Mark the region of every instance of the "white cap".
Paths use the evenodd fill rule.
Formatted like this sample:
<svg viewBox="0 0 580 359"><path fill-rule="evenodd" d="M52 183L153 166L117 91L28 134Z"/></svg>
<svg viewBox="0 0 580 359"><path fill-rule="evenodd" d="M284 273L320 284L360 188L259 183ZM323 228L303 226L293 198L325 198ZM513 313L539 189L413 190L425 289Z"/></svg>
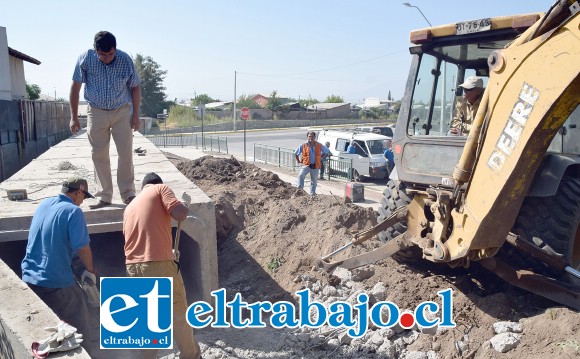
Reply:
<svg viewBox="0 0 580 359"><path fill-rule="evenodd" d="M463 89L472 89L476 87L479 88L483 88L483 80L479 77L475 76L471 76L466 79L464 83L458 86L465 88Z"/></svg>

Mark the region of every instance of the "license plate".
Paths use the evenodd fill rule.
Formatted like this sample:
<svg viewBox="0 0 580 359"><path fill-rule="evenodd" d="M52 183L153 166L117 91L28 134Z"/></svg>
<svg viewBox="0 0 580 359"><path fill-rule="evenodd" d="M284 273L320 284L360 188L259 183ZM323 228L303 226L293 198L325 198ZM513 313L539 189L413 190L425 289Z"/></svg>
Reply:
<svg viewBox="0 0 580 359"><path fill-rule="evenodd" d="M491 18L486 18L484 19L462 22L456 24L456 35L461 35L479 32L491 30Z"/></svg>

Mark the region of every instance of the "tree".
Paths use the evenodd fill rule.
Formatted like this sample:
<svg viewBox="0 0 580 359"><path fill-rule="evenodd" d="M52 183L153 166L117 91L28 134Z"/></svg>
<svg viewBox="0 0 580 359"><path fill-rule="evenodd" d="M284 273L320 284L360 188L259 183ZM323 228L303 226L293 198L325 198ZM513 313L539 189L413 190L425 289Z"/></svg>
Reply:
<svg viewBox="0 0 580 359"><path fill-rule="evenodd" d="M391 95L391 91L389 90L387 99L388 101L392 101L393 99Z"/></svg>
<svg viewBox="0 0 580 359"><path fill-rule="evenodd" d="M32 84L26 83L26 89L27 95L29 100L37 100L40 96L41 92L41 88L37 85L36 84Z"/></svg>
<svg viewBox="0 0 580 359"><path fill-rule="evenodd" d="M275 111L279 110L279 109L282 104L282 102L278 96L277 92L275 89L270 95L268 99L268 104L267 102L266 108L271 109L269 110Z"/></svg>
<svg viewBox="0 0 580 359"><path fill-rule="evenodd" d="M344 102L342 98L339 96L335 95L331 95L327 97L325 101L327 103L342 103Z"/></svg>
<svg viewBox="0 0 580 359"><path fill-rule="evenodd" d="M199 94L193 99L192 100L192 105L194 106L203 105L214 102L219 102L219 100L216 100L210 97L209 95L205 94Z"/></svg>
<svg viewBox="0 0 580 359"><path fill-rule="evenodd" d="M298 101L300 104L302 108L306 108L310 105L321 102L316 99L309 96L307 99L301 99Z"/></svg>
<svg viewBox="0 0 580 359"><path fill-rule="evenodd" d="M402 102L403 101L399 100L398 101L397 100L393 106L393 112L397 114L399 113L401 106Z"/></svg>
<svg viewBox="0 0 580 359"><path fill-rule="evenodd" d="M242 95L238 98L237 103L237 107L240 108L246 107L252 109L259 109L262 107L252 99L255 95L256 94L251 94L249 95Z"/></svg>
<svg viewBox="0 0 580 359"><path fill-rule="evenodd" d="M137 54L134 60L135 67L141 78L141 105L140 112L144 115L151 117L156 117L157 114L162 113L165 103L166 94L164 92L163 81L168 71L161 70L160 64L156 63L150 56L145 57L141 54Z"/></svg>

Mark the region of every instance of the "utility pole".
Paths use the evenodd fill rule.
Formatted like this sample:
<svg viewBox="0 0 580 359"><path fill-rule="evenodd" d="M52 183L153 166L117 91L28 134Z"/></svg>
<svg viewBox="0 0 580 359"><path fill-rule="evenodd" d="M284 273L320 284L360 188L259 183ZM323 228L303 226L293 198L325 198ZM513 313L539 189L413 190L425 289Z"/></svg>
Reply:
<svg viewBox="0 0 580 359"><path fill-rule="evenodd" d="M236 130L236 102L237 96L236 92L237 88L237 71L235 71L234 74L234 94L233 117L233 128L235 132Z"/></svg>

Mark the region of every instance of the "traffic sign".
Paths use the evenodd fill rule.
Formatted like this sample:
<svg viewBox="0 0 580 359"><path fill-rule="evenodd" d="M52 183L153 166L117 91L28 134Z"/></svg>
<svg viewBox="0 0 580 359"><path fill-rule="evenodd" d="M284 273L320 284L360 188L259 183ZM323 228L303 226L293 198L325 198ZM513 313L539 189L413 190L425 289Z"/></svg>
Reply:
<svg viewBox="0 0 580 359"><path fill-rule="evenodd" d="M240 111L241 117L244 121L245 120L249 119L250 115L250 109L246 107L243 107Z"/></svg>

